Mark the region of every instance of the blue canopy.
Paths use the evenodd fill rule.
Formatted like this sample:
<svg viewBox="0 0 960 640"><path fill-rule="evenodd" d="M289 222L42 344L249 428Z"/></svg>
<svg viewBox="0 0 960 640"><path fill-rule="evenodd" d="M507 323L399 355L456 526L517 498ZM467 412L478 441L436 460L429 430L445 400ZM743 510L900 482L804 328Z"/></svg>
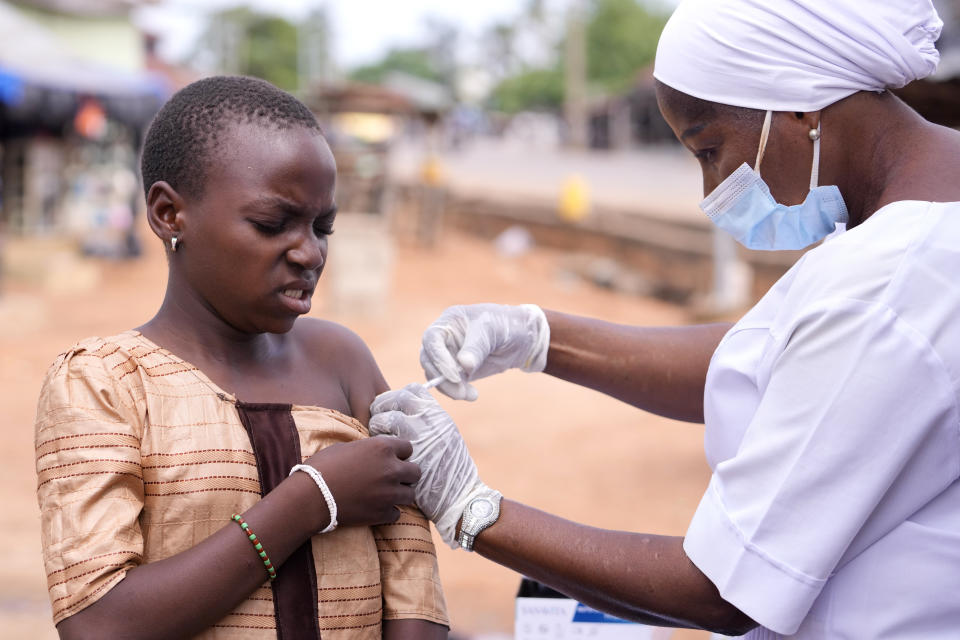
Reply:
<svg viewBox="0 0 960 640"><path fill-rule="evenodd" d="M104 98L126 98L149 99L161 102L171 93L164 78L147 72L132 72L102 65L80 58L67 49L56 36L9 5L0 0L0 102L14 108L21 107L30 94L47 91L98 96Z"/></svg>

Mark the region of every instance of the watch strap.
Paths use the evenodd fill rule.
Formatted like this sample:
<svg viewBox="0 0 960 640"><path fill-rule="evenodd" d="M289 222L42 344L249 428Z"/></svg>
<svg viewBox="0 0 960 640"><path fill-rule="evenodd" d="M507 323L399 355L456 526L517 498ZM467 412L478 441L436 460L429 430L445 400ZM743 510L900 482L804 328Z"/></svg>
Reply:
<svg viewBox="0 0 960 640"><path fill-rule="evenodd" d="M476 537L481 532L493 524L499 519L502 494L498 491L489 488L484 485L480 490L475 493L467 503L461 518L461 526L458 541L461 548L472 552ZM482 518L476 518L471 511L471 507L479 498L489 502L493 505L493 512Z"/></svg>

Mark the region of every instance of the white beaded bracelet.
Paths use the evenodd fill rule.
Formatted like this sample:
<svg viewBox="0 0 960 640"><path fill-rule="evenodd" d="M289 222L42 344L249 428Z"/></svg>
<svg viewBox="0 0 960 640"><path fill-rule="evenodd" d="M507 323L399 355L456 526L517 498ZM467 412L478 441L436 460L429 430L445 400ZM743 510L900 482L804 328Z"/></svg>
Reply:
<svg viewBox="0 0 960 640"><path fill-rule="evenodd" d="M323 529L320 533L327 533L333 531L337 526L337 505L330 490L320 472L312 466L304 464L299 464L292 467L289 476L298 471L306 472L313 480L322 493L328 507L330 517L330 521L327 527Z"/></svg>

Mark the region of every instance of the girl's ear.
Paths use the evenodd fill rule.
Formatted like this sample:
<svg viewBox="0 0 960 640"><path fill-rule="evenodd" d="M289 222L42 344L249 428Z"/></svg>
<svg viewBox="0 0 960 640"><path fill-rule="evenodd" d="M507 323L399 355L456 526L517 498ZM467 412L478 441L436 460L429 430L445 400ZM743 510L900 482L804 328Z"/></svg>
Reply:
<svg viewBox="0 0 960 640"><path fill-rule="evenodd" d="M185 201L183 197L168 183L164 181L158 181L151 186L147 193L146 202L147 208L146 212L148 223L155 234L168 246L172 237L179 237L183 234Z"/></svg>

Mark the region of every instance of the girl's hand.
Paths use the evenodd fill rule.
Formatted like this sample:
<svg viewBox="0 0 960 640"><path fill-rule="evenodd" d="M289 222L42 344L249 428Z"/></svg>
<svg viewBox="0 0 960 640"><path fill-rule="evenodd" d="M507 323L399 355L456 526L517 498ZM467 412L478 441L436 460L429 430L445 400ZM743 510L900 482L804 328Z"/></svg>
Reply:
<svg viewBox="0 0 960 640"><path fill-rule="evenodd" d="M336 502L338 526L364 526L395 522L401 514L396 505L413 505L415 499L413 485L420 479L420 470L417 464L407 461L413 451L411 442L396 438L373 437L353 442L336 444L318 451L305 462L321 472ZM329 523L329 510L318 488L315 514L320 524L315 530L320 531Z"/></svg>

